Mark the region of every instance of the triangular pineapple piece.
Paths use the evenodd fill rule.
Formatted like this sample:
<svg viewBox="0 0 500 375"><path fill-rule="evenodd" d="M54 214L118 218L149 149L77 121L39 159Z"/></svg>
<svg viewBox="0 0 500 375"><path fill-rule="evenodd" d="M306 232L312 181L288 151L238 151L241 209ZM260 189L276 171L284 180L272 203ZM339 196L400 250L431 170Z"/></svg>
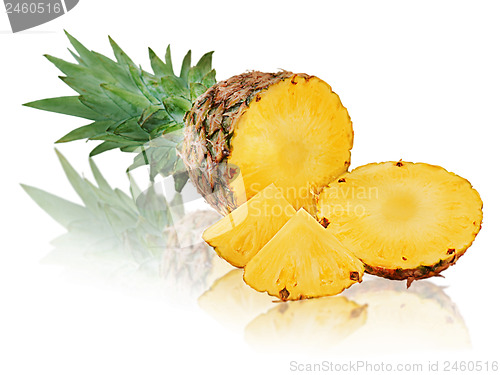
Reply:
<svg viewBox="0 0 500 375"><path fill-rule="evenodd" d="M203 239L214 248L218 255L236 267L243 267L279 230L295 213L295 209L287 201L275 186L271 184L248 201L207 229L203 234Z"/></svg>
<svg viewBox="0 0 500 375"><path fill-rule="evenodd" d="M472 243L481 227L482 217L482 202L478 193L468 181L440 167L423 163L413 163L400 161L365 165L338 177L320 195L318 205L318 219L349 249L364 262L367 272L392 279L407 279L408 285L414 280L436 275L457 261Z"/></svg>
<svg viewBox="0 0 500 375"><path fill-rule="evenodd" d="M360 282L364 271L362 263L331 234L310 216L304 209L300 209L283 227L248 263L245 268L244 279L251 287L259 291L264 291L283 300L294 300L338 294L356 282Z"/></svg>

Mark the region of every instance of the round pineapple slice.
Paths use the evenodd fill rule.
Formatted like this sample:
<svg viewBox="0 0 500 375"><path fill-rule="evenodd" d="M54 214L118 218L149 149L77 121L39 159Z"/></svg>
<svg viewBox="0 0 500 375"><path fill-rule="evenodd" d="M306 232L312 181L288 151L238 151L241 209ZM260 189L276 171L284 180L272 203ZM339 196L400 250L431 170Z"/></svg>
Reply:
<svg viewBox="0 0 500 375"><path fill-rule="evenodd" d="M245 266L244 279L247 284L258 291L265 292L284 301L332 295L336 295L357 282L361 282L364 270L362 263L331 234L327 231L310 215L304 209L300 209L281 229Z"/></svg>
<svg viewBox="0 0 500 375"><path fill-rule="evenodd" d="M181 154L188 170L191 180L209 203L222 214L227 214L273 182L284 194L286 199L297 209L302 207L315 214L315 194L335 177L345 172L350 164L350 152L353 141L352 123L347 111L329 85L317 77L289 72L265 73L255 71L236 76L212 86L206 93L199 97L185 117L185 137ZM241 175L245 189L231 185L235 175Z"/></svg>
<svg viewBox="0 0 500 375"><path fill-rule="evenodd" d="M408 279L408 286L413 280L434 276L455 263L471 244L480 230L482 218L482 202L479 195L468 181L440 167L421 163L412 163L399 161L365 165L341 176L328 185L320 195L318 201L318 220L365 264L367 272L392 279Z"/></svg>

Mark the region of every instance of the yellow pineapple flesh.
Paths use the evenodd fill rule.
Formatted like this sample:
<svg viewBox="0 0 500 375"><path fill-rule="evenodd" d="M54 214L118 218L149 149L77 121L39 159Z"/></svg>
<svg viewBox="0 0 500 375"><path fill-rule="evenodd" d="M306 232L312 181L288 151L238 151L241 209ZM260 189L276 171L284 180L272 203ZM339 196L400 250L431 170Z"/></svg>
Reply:
<svg viewBox="0 0 500 375"><path fill-rule="evenodd" d="M284 301L338 294L353 284L361 281L364 270L362 263L331 234L327 231L310 215L304 209L300 209L281 229L246 265L244 273L244 281L253 288L277 297Z"/></svg>
<svg viewBox="0 0 500 375"><path fill-rule="evenodd" d="M214 248L218 255L236 267L243 267L281 228L295 213L294 209L283 196L280 190L271 184L248 201L204 231L203 238L208 244Z"/></svg>
<svg viewBox="0 0 500 375"><path fill-rule="evenodd" d="M295 77L272 86L262 95L259 101L255 100L239 122L232 139L233 150L227 162L238 166L244 180L248 198L272 182L282 189L287 199L297 209L304 207L312 212L314 201L313 193L317 191L334 177L344 172L350 157L349 151L352 146L352 131L350 119L338 96L332 92L329 85L315 77L309 79Z"/></svg>
<svg viewBox="0 0 500 375"><path fill-rule="evenodd" d="M353 141L352 123L346 109L328 84L317 77L284 71L276 73L248 72L231 78L215 85L199 98L185 117L186 127L182 155L192 181L210 204L222 214L227 214L273 182L295 209L304 208L315 214L315 195L334 178L346 171L350 163L350 152ZM244 183L244 189L232 185L233 178L238 171Z"/></svg>
<svg viewBox="0 0 500 375"><path fill-rule="evenodd" d="M318 201L318 220L322 223L349 249L365 263L367 272L394 279L408 279L409 284L413 280L436 275L454 263L469 247L480 229L482 218L482 202L479 195L468 181L440 167L421 163L412 163L399 161L365 165L339 177L323 190Z"/></svg>

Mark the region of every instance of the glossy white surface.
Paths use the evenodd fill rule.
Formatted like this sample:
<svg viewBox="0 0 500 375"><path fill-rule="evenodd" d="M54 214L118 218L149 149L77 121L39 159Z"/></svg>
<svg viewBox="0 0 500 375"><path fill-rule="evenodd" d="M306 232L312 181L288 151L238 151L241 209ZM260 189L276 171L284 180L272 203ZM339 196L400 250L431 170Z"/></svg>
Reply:
<svg viewBox="0 0 500 375"><path fill-rule="evenodd" d="M223 1L161 2L146 0L138 3L111 1L82 0L70 13L26 33L10 34L5 13L0 14L0 43L2 158L0 264L0 374L114 374L249 373L293 373L291 363L363 361L424 364L433 361L498 360L498 297L496 267L500 260L498 240L499 217L498 139L500 120L500 68L498 2L422 1L414 5L402 1L312 2L253 1L248 3ZM296 311L278 334L266 327L282 324L276 304L244 286L233 294L207 294L201 304L197 298L231 268L219 263L192 292L180 291L144 267L138 275L136 263L115 253L90 256L75 243L68 247L53 245L51 241L67 232L26 196L19 183L35 186L67 199L78 202L57 161L53 141L86 121L20 106L24 102L73 93L57 77L60 73L41 55L45 53L70 59L63 27L92 49L111 55L106 36L110 34L131 57L148 69L147 46L152 47L161 56L170 42L176 67L186 51L192 48L195 60L208 50L215 50L213 63L219 80L250 69L269 71L283 69L314 74L330 83L350 112L355 132L352 167L371 162L402 159L437 164L470 180L484 201L484 227L466 255L441 278L416 283L407 291L396 283L375 285L373 294L366 287L376 279L369 277L344 296L367 309L365 323L354 322L347 331L324 335L336 325L319 316L330 308L329 302L302 301L288 304ZM112 187L129 188L124 172L133 156L113 151L94 158ZM57 146L80 174L91 175L86 156L95 144L75 142ZM316 308L301 310L300 304L317 304Z"/></svg>

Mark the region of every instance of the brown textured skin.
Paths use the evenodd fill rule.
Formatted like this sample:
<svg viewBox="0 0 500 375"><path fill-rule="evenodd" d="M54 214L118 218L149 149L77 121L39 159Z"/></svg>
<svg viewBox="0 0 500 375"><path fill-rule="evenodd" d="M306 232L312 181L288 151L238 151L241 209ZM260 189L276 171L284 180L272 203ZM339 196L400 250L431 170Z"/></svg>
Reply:
<svg viewBox="0 0 500 375"><path fill-rule="evenodd" d="M410 287L413 281L427 278L435 276L441 276L440 273L456 263L457 261L465 252L464 250L462 253L453 255L453 257L446 259L442 259L437 263L431 266L421 266L411 269L401 269L403 268L392 269L374 266L371 266L363 262L367 273L386 278L396 280L407 280L407 287Z"/></svg>
<svg viewBox="0 0 500 375"><path fill-rule="evenodd" d="M237 170L234 166L228 165L227 160L231 152L231 139L238 121L248 108L253 99L259 100L259 94L280 81L298 76L310 80L311 76L284 71L276 73L264 73L256 71L252 71L232 77L213 86L197 99L192 108L185 116L185 137L181 152L181 156L188 171L191 180L200 194L204 196L208 203L220 213L226 215L237 207L236 197L229 185Z"/></svg>

